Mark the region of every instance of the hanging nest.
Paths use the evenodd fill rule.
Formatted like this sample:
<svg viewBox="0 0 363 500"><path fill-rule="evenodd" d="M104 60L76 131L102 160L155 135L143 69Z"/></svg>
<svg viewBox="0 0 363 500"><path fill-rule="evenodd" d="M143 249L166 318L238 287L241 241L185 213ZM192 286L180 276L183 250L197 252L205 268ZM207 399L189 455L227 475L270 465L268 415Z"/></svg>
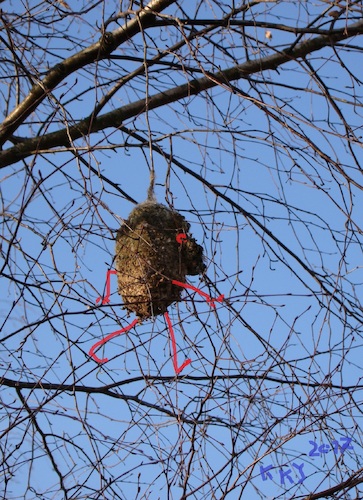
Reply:
<svg viewBox="0 0 363 500"><path fill-rule="evenodd" d="M165 313L170 304L181 301L181 296L183 288L172 283L173 279L185 283L187 275L196 275L205 271L205 265L203 261L203 249L189 234L190 224L186 222L183 216L161 204L155 202L147 201L137 206L130 214L128 219L117 232L116 243L116 266L118 281L119 293L122 297L125 307L129 312L133 312L142 319L147 318ZM177 242L177 235L185 232L187 239L180 237Z"/></svg>

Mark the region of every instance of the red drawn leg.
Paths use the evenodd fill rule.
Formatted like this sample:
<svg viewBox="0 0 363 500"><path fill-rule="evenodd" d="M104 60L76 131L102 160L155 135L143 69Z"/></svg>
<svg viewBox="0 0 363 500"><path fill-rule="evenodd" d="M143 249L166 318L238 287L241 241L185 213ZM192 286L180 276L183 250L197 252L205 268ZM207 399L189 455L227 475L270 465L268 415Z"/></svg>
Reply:
<svg viewBox="0 0 363 500"><path fill-rule="evenodd" d="M218 298L212 299L209 295L198 288L193 286L194 285L187 284L173 279L172 283L176 285L184 288L188 288L196 292L200 295L205 298L206 302L210 305L211 308L215 308L215 302L222 302L224 298L224 294L221 294Z"/></svg>
<svg viewBox="0 0 363 500"><path fill-rule="evenodd" d="M138 323L138 319L135 319L131 324L127 326L120 330L114 332L108 335L103 339L95 343L92 347L89 352L89 355L97 362L101 364L107 362L109 358L98 358L94 351L111 339L129 330Z"/></svg>
<svg viewBox="0 0 363 500"><path fill-rule="evenodd" d="M111 286L110 281L112 273L113 274L117 274L117 271L113 270L109 270L107 271L106 282L106 295L102 298L103 297L99 297L96 299L96 303L99 303L101 300L102 299L102 304L107 304L110 302Z"/></svg>
<svg viewBox="0 0 363 500"><path fill-rule="evenodd" d="M164 314L168 325L170 336L172 343L173 363L176 374L178 374L187 366L191 363L191 359L186 359L182 365L178 366L177 358L177 354L175 337L173 329L170 318L167 311Z"/></svg>

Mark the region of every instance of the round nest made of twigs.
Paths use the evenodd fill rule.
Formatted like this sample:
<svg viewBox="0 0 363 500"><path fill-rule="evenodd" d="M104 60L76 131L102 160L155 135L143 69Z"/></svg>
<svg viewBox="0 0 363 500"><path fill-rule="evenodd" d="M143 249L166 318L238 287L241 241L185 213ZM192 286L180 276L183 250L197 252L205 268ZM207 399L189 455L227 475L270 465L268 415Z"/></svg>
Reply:
<svg viewBox="0 0 363 500"><path fill-rule="evenodd" d="M189 233L190 225L181 214L159 203L147 201L136 206L130 214L128 219L117 232L116 243L116 257L115 262L118 280L118 287L119 293L122 297L126 310L133 312L142 319L165 313L170 304L181 301L183 288L172 283L173 279L185 284L187 275L196 275L205 271L205 265L203 261L203 249ZM178 237L184 233L186 237Z"/></svg>

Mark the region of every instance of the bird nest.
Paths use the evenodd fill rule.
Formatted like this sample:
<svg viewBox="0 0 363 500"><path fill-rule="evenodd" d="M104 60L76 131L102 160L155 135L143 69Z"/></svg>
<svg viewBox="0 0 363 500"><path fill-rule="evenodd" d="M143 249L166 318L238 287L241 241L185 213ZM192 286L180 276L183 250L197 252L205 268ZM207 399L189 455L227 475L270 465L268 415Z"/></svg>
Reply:
<svg viewBox="0 0 363 500"><path fill-rule="evenodd" d="M119 293L122 297L125 307L129 312L133 312L142 319L165 313L170 304L181 301L182 287L172 284L173 280L185 283L187 275L196 275L205 271L205 265L203 261L203 249L189 234L190 225L183 216L159 203L147 201L135 207L117 233L116 242L116 265Z"/></svg>

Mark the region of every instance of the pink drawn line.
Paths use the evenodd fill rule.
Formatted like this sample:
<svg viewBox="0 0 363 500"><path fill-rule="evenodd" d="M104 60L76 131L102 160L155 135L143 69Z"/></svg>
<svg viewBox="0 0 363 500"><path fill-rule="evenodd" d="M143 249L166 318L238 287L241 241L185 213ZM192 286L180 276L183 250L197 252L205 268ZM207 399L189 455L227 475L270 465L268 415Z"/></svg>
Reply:
<svg viewBox="0 0 363 500"><path fill-rule="evenodd" d="M131 324L127 326L120 330L114 332L108 335L103 339L94 344L91 348L89 352L89 355L97 362L101 364L107 362L109 358L98 358L94 351L107 342L116 336L117 336L131 329L134 325L138 323L138 319L135 319Z"/></svg>
<svg viewBox="0 0 363 500"><path fill-rule="evenodd" d="M173 279L172 283L181 287L188 288L195 291L203 297L204 297L206 301L210 306L210 307L215 308L215 302L222 302L224 298L224 294L221 294L218 298L212 299L208 294L193 286Z"/></svg>
<svg viewBox="0 0 363 500"><path fill-rule="evenodd" d="M170 318L168 312L165 312L164 315L168 324L168 326L172 343L173 359L173 364L176 374L178 374L187 366L191 363L191 359L186 359L182 365L178 367L177 357L176 342L174 333Z"/></svg>
<svg viewBox="0 0 363 500"><path fill-rule="evenodd" d="M111 288L110 287L110 276L113 274L117 274L117 271L113 270L109 270L107 271L106 286L106 294L103 299L102 302L102 304L108 304L110 301ZM96 303L98 303L101 301L102 297L99 297L96 299Z"/></svg>

